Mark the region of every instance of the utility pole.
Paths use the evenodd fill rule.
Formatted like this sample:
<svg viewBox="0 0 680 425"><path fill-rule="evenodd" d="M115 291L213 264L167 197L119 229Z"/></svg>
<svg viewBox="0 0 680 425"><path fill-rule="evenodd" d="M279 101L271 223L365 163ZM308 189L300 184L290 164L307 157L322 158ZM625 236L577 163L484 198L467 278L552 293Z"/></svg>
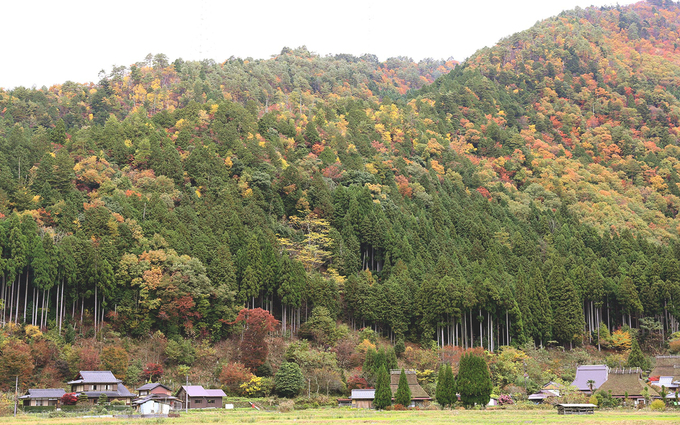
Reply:
<svg viewBox="0 0 680 425"><path fill-rule="evenodd" d="M188 413L188 375L186 375L186 379L185 394L185 413Z"/></svg>

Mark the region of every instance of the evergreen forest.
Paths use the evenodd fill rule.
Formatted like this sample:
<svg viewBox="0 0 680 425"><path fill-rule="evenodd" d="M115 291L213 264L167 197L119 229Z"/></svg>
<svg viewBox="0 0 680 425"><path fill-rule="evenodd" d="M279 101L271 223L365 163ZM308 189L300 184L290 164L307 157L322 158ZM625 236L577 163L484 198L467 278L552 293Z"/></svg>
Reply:
<svg viewBox="0 0 680 425"><path fill-rule="evenodd" d="M450 346L496 351L500 347L612 347L615 333L635 336L646 353L665 351L680 322L680 5L667 0L652 0L628 6L569 10L477 52L464 62L396 57L381 62L375 55L317 55L304 47L284 48L270 59L183 60L152 53L138 63L101 72L98 83L65 82L51 87L0 89L0 309L2 358L21 358L25 383L63 382L79 369L103 364L132 380L152 377L147 364L190 368L199 356L243 336L243 309L269 312L272 335L294 341L284 359L305 369L310 340L323 353L334 353L335 368L349 370L353 360L338 349L350 333L375 348L376 338L403 349L444 350ZM212 366L194 370L194 381L216 380L222 367ZM156 341L160 351L134 351L144 341ZM266 356L248 370L272 366ZM0 371L19 365L0 360ZM15 381L0 374L5 389ZM234 349L230 361L247 354Z"/></svg>

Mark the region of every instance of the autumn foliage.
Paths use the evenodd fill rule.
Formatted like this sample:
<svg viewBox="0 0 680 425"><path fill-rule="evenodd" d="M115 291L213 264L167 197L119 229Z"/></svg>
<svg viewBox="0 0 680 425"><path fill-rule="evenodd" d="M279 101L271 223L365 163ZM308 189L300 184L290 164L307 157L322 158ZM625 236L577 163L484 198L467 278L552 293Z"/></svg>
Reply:
<svg viewBox="0 0 680 425"><path fill-rule="evenodd" d="M234 323L243 326L243 337L240 346L242 364L253 373L265 362L269 351L266 340L267 334L276 330L280 322L273 317L269 312L260 308L254 309L242 309L239 313Z"/></svg>

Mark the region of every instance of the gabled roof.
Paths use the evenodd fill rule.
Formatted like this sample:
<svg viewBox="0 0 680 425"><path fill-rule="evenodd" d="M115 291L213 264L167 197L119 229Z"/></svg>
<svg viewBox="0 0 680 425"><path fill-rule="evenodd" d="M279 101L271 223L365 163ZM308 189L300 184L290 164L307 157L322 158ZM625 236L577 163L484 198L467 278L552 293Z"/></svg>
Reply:
<svg viewBox="0 0 680 425"><path fill-rule="evenodd" d="M593 389L596 390L608 379L608 367L605 365L583 365L577 367L576 376L572 384L581 391L590 391L590 387L588 383L589 380L594 380Z"/></svg>
<svg viewBox="0 0 680 425"><path fill-rule="evenodd" d="M549 382L545 384L542 388L546 390L558 390L563 388L564 386L561 384L557 383L553 381L549 381Z"/></svg>
<svg viewBox="0 0 680 425"><path fill-rule="evenodd" d="M29 389L25 395L18 398L25 399L32 399L41 398L39 399L47 398L52 399L61 398L65 393L64 389L58 388L60 389Z"/></svg>
<svg viewBox="0 0 680 425"><path fill-rule="evenodd" d="M178 401L182 401L177 398L173 396L166 395L160 394L150 394L142 398L139 398L133 401L133 404L138 405L143 404L149 401L156 401L170 403Z"/></svg>
<svg viewBox="0 0 680 425"><path fill-rule="evenodd" d="M676 381L680 376L680 356L655 356L656 363L654 368L650 374L650 376L673 376Z"/></svg>
<svg viewBox="0 0 680 425"><path fill-rule="evenodd" d="M171 391L171 389L165 385L164 385L160 383L148 383L136 389L138 391L143 391L147 390L150 391L160 386L161 387L165 388L166 390Z"/></svg>
<svg viewBox="0 0 680 425"><path fill-rule="evenodd" d="M103 394L110 398L133 398L137 396L130 392L122 383L118 383L117 391L83 391L79 392L86 394L90 398L96 398Z"/></svg>
<svg viewBox="0 0 680 425"><path fill-rule="evenodd" d="M226 394L220 389L205 389L201 386L181 386L180 392L182 388L187 393L189 397L226 397Z"/></svg>
<svg viewBox="0 0 680 425"><path fill-rule="evenodd" d="M427 394L417 381L417 376L415 371L405 371L407 381L411 394L412 399L430 398L429 394ZM396 394L398 387L401 371L399 370L391 370L390 379L390 388L393 395L397 395Z"/></svg>
<svg viewBox="0 0 680 425"><path fill-rule="evenodd" d="M111 371L80 371L74 380L66 383L70 385L83 383L84 384L111 384L123 382L116 378Z"/></svg>
<svg viewBox="0 0 680 425"><path fill-rule="evenodd" d="M624 397L627 392L629 397L641 396L645 385L641 379L641 370L638 368L630 369L621 369L611 370L607 381L599 387L599 390L607 392L611 391L612 396L617 397ZM649 387L649 391L650 395L656 395L656 392L653 388Z"/></svg>
<svg viewBox="0 0 680 425"><path fill-rule="evenodd" d="M226 395L223 391L222 389L205 389L205 390L209 397L226 397Z"/></svg>
<svg viewBox="0 0 680 425"><path fill-rule="evenodd" d="M373 400L375 397L375 389L353 389L351 393L351 399L366 399Z"/></svg>

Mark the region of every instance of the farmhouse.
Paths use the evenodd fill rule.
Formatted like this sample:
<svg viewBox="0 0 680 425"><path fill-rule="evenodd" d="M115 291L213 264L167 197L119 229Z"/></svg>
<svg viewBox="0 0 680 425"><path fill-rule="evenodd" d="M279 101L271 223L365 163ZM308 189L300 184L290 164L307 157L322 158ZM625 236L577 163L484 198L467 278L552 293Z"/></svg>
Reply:
<svg viewBox="0 0 680 425"><path fill-rule="evenodd" d="M123 385L121 380L117 379L110 371L80 371L74 380L67 383L71 388L71 392L79 393L83 393L88 396L88 401L93 404L97 403L99 397L103 394L107 396L109 401L124 401L126 405L130 405L135 396Z"/></svg>
<svg viewBox="0 0 680 425"><path fill-rule="evenodd" d="M560 397L560 389L563 387L560 384L550 381L542 387L542 388L539 392L532 394L528 396L528 400L532 401L535 403L541 403L549 399L556 397Z"/></svg>
<svg viewBox="0 0 680 425"><path fill-rule="evenodd" d="M168 414L172 410L177 410L182 408L182 401L171 395L153 393L141 398L139 398L133 401L133 405L140 414Z"/></svg>
<svg viewBox="0 0 680 425"><path fill-rule="evenodd" d="M375 397L375 389L353 389L350 396L351 400L351 407L356 408L373 408L373 401Z"/></svg>
<svg viewBox="0 0 680 425"><path fill-rule="evenodd" d="M57 406L60 404L61 398L65 393L64 389L29 389L27 393L19 398L22 402L24 406Z"/></svg>
<svg viewBox="0 0 680 425"><path fill-rule="evenodd" d="M153 394L155 394L171 396L172 390L168 387L162 384L158 383L148 383L136 389L140 398Z"/></svg>
<svg viewBox="0 0 680 425"><path fill-rule="evenodd" d="M611 392L612 397L619 399L625 399L626 397L636 405L641 404L645 404L644 389L646 386L649 397L659 397L653 388L645 385L641 377L642 372L640 368L623 368L621 369L613 369L609 371L608 378L606 382L599 387L599 391Z"/></svg>
<svg viewBox="0 0 680 425"><path fill-rule="evenodd" d="M417 380L416 370L405 370L407 381L411 394L411 407L417 406L421 407L430 403L432 399L419 384ZM393 397L396 395L400 377L401 370L390 370L390 387Z"/></svg>
<svg viewBox="0 0 680 425"><path fill-rule="evenodd" d="M576 376L572 384L574 386L583 393L587 394L591 394L591 384L592 386L592 391L596 391L608 379L609 369L606 365L583 365L577 367Z"/></svg>
<svg viewBox="0 0 680 425"><path fill-rule="evenodd" d="M223 398L227 395L220 389L205 389L201 386L182 386L175 395L176 398L185 403L187 408L197 409L214 408L223 408Z"/></svg>
<svg viewBox="0 0 680 425"><path fill-rule="evenodd" d="M680 356L655 356L655 366L650 374L650 381L656 381L658 376L658 384L653 382L653 384L661 387L663 384L667 389L671 388L675 390L678 386L677 382L680 381Z"/></svg>

